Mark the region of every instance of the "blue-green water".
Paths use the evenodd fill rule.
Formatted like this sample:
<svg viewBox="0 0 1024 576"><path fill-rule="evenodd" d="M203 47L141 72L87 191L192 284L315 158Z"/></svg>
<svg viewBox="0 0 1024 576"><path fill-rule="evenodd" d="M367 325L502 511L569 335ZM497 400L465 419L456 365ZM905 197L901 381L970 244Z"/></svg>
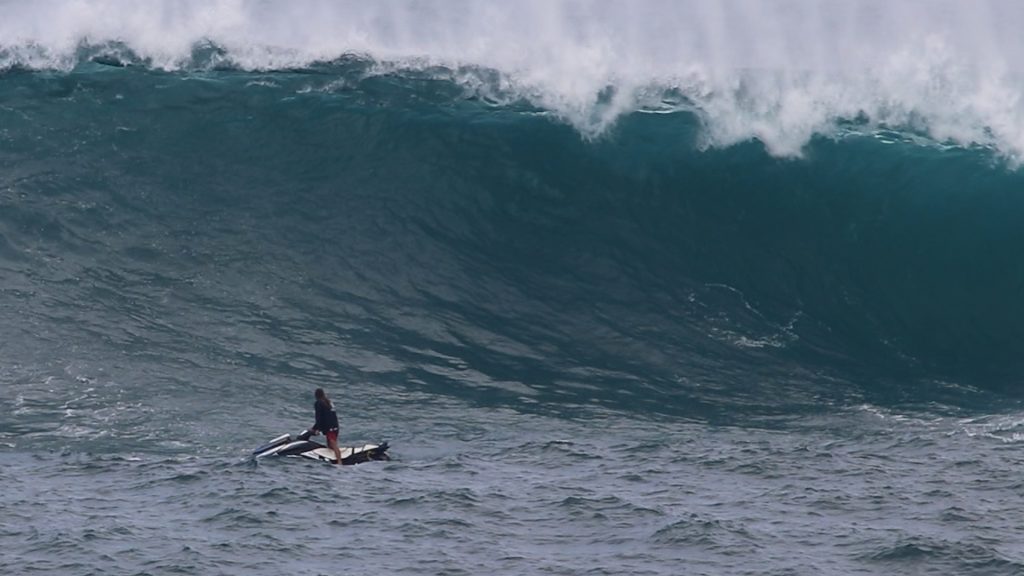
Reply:
<svg viewBox="0 0 1024 576"><path fill-rule="evenodd" d="M999 102L983 105L956 86L957 67L928 72L961 106L945 117L923 96L882 83L873 101L808 105L799 118L788 107L814 87L820 100L836 96L807 70L784 82L763 69L737 71L730 95L679 74L638 88L624 70L580 108L574 85L496 61L474 63L474 43L460 62L430 41L422 49L437 60L404 59L380 46L416 44L381 22L441 18L424 4L401 3L371 18L352 5L309 3L326 14L359 14L372 33L355 49L304 60L273 41L264 53L230 35L185 43L174 59L132 35L94 32L69 47L38 31L47 11L4 5L23 24L0 23L0 370L0 574L773 574L1015 574L1024 569L1024 530L1020 529L1024 288L1024 177L1018 168L1012 92L979 91ZM343 444L390 440L394 461L339 469L293 460L249 462L248 452L272 437L312 425L312 390L324 387L339 407ZM261 22L280 7L256 2L238 10ZM184 2L181 14L201 14L200 6ZM833 114L804 130L823 107ZM118 3L85 4L102 14ZM222 17L236 5L211 3ZM545 4L526 6L542 21Z"/></svg>

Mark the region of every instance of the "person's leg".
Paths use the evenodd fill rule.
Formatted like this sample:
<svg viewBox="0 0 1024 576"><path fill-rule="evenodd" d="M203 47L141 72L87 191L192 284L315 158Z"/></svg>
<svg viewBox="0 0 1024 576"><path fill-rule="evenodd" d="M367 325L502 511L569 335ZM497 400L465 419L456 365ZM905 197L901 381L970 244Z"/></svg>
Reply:
<svg viewBox="0 0 1024 576"><path fill-rule="evenodd" d="M341 464L341 452L338 444L337 435L337 431L332 431L327 433L326 432L326 436L329 449L330 448L335 452L336 458L335 464Z"/></svg>

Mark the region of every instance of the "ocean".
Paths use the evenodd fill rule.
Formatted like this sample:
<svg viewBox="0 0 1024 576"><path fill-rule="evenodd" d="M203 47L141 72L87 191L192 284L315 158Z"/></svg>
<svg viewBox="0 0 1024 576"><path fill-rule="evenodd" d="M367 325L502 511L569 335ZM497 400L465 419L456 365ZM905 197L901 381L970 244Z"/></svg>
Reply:
<svg viewBox="0 0 1024 576"><path fill-rule="evenodd" d="M1010 2L753 1L297 2L54 0L0 6L0 574L123 575L437 574L824 575L1013 575L1023 573L1024 363L1024 69L1024 6ZM312 426L315 388L324 388L339 410L342 445L389 441L392 460L337 468L294 458L250 460L250 451L274 437Z"/></svg>

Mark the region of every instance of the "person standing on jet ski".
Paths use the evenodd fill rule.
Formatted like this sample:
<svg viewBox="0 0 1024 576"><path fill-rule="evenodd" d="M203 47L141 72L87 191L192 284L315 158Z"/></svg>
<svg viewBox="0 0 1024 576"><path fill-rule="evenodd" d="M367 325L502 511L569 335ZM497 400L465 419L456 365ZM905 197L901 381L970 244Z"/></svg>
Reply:
<svg viewBox="0 0 1024 576"><path fill-rule="evenodd" d="M341 453L338 444L338 440L339 424L336 412L331 401L327 396L322 388L315 389L315 423L313 427L310 431L314 436L321 432L325 435L328 447L332 449L336 456L336 460L335 464L341 464Z"/></svg>

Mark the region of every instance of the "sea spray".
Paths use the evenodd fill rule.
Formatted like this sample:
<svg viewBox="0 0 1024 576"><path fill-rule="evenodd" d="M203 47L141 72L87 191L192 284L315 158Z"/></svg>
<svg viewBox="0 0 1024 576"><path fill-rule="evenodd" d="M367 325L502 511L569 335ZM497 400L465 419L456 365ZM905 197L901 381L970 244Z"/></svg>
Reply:
<svg viewBox="0 0 1024 576"><path fill-rule="evenodd" d="M87 60L136 64L157 69L186 71L216 67L261 70L301 69L353 56L379 63L388 72L465 70L495 71L460 76L475 94L485 76L486 90L504 100L524 99L556 114L589 138L603 135L621 116L654 104L697 111L705 125L708 146L725 146L755 138L777 156L798 156L814 135L832 136L841 123L857 122L865 129L910 129L939 143L991 146L1015 163L1024 149L1024 105L1020 103L1023 8L1013 1L953 2L787 2L711 1L618 3L529 1L508 5L473 2L363 4L355 2L172 2L141 5L119 0L96 0L81 2L8 3L0 27L0 68L71 69Z"/></svg>

